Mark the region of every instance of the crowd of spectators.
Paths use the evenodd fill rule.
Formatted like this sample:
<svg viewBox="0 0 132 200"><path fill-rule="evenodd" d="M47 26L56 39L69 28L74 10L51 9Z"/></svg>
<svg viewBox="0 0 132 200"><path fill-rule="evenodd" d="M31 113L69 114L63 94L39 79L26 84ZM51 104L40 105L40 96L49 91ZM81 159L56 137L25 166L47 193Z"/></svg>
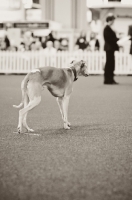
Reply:
<svg viewBox="0 0 132 200"><path fill-rule="evenodd" d="M68 51L69 49L69 41L67 37L59 38L55 37L54 32L49 33L49 35L41 37L34 36L34 34L30 32L27 34L22 36L21 41L19 46L11 45L11 43L7 36L1 39L0 44L0 50L3 51L23 51L21 52L28 51L36 51L43 50L47 53L54 53L58 51ZM89 41L88 40L86 36L85 32L81 32L80 36L76 39L74 49L75 52L80 51L99 51L100 49L100 44L98 39L97 38L95 33L91 33Z"/></svg>
<svg viewBox="0 0 132 200"><path fill-rule="evenodd" d="M87 40L86 33L82 31L80 35L77 39L75 45L75 49L76 51L80 50L85 51L99 51L100 49L100 43L98 39L97 40L97 35L93 32L91 33L89 41L88 38Z"/></svg>

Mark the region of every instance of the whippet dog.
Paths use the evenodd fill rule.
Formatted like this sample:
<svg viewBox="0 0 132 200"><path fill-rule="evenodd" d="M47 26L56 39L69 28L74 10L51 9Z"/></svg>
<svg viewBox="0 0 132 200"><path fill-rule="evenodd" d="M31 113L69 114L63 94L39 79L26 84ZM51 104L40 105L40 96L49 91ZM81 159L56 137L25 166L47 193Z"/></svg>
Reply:
<svg viewBox="0 0 132 200"><path fill-rule="evenodd" d="M34 70L27 74L21 84L22 96L22 101L19 106L13 105L13 107L20 108L24 105L23 109L19 110L19 118L17 131L20 133L22 132L22 125L26 128L28 132L34 132L34 130L28 127L26 120L28 112L35 107L41 102L41 94L44 87L48 87L47 88L53 96L57 97L57 101L62 117L64 125L64 129L70 129L70 124L68 121L68 109L69 99L71 94L73 90L73 82L77 80L79 76L83 76L87 77L88 75L88 69L85 62L83 60L79 61L72 61L71 66L68 68L64 68L46 67L38 68Z"/></svg>

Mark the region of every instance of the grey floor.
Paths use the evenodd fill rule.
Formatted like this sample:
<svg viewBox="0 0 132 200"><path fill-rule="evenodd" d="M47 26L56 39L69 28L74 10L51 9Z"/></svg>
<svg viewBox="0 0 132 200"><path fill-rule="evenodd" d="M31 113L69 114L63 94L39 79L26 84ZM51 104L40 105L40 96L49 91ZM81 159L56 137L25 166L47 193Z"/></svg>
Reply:
<svg viewBox="0 0 132 200"><path fill-rule="evenodd" d="M11 104L20 104L21 98L20 83L24 76L0 76L0 200L132 200L132 77L120 76L115 78L121 85L103 85L103 76L91 76L87 78L81 77L74 85L74 90L70 100L69 113L69 120L72 125L71 130L67 131L63 129L63 125L57 104L55 98L50 95L48 91L44 91L42 101L39 106L29 113L28 118L28 123L31 128L35 129L35 135L29 134L15 134L18 120L18 110L13 108Z"/></svg>

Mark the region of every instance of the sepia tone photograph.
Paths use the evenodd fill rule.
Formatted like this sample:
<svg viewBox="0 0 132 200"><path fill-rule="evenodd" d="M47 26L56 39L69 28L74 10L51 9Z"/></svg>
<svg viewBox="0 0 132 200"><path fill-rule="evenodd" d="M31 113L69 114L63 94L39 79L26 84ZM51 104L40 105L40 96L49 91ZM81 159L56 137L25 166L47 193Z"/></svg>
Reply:
<svg viewBox="0 0 132 200"><path fill-rule="evenodd" d="M132 200L132 0L0 0L0 200Z"/></svg>

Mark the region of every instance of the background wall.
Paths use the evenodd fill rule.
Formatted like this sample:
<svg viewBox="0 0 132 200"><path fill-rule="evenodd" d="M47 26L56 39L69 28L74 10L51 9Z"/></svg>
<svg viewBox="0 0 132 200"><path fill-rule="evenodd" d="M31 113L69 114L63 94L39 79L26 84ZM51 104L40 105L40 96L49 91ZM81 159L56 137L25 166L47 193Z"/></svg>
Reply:
<svg viewBox="0 0 132 200"><path fill-rule="evenodd" d="M64 27L71 28L72 26L72 21L71 19L72 15L71 11L72 13L72 9L71 7L72 1L70 0L55 0L54 11L54 20L63 24L64 24Z"/></svg>
<svg viewBox="0 0 132 200"><path fill-rule="evenodd" d="M51 20L56 21L62 23L64 28L82 29L86 29L87 27L87 22L86 15L87 13L86 0L41 0L42 16L42 20Z"/></svg>

